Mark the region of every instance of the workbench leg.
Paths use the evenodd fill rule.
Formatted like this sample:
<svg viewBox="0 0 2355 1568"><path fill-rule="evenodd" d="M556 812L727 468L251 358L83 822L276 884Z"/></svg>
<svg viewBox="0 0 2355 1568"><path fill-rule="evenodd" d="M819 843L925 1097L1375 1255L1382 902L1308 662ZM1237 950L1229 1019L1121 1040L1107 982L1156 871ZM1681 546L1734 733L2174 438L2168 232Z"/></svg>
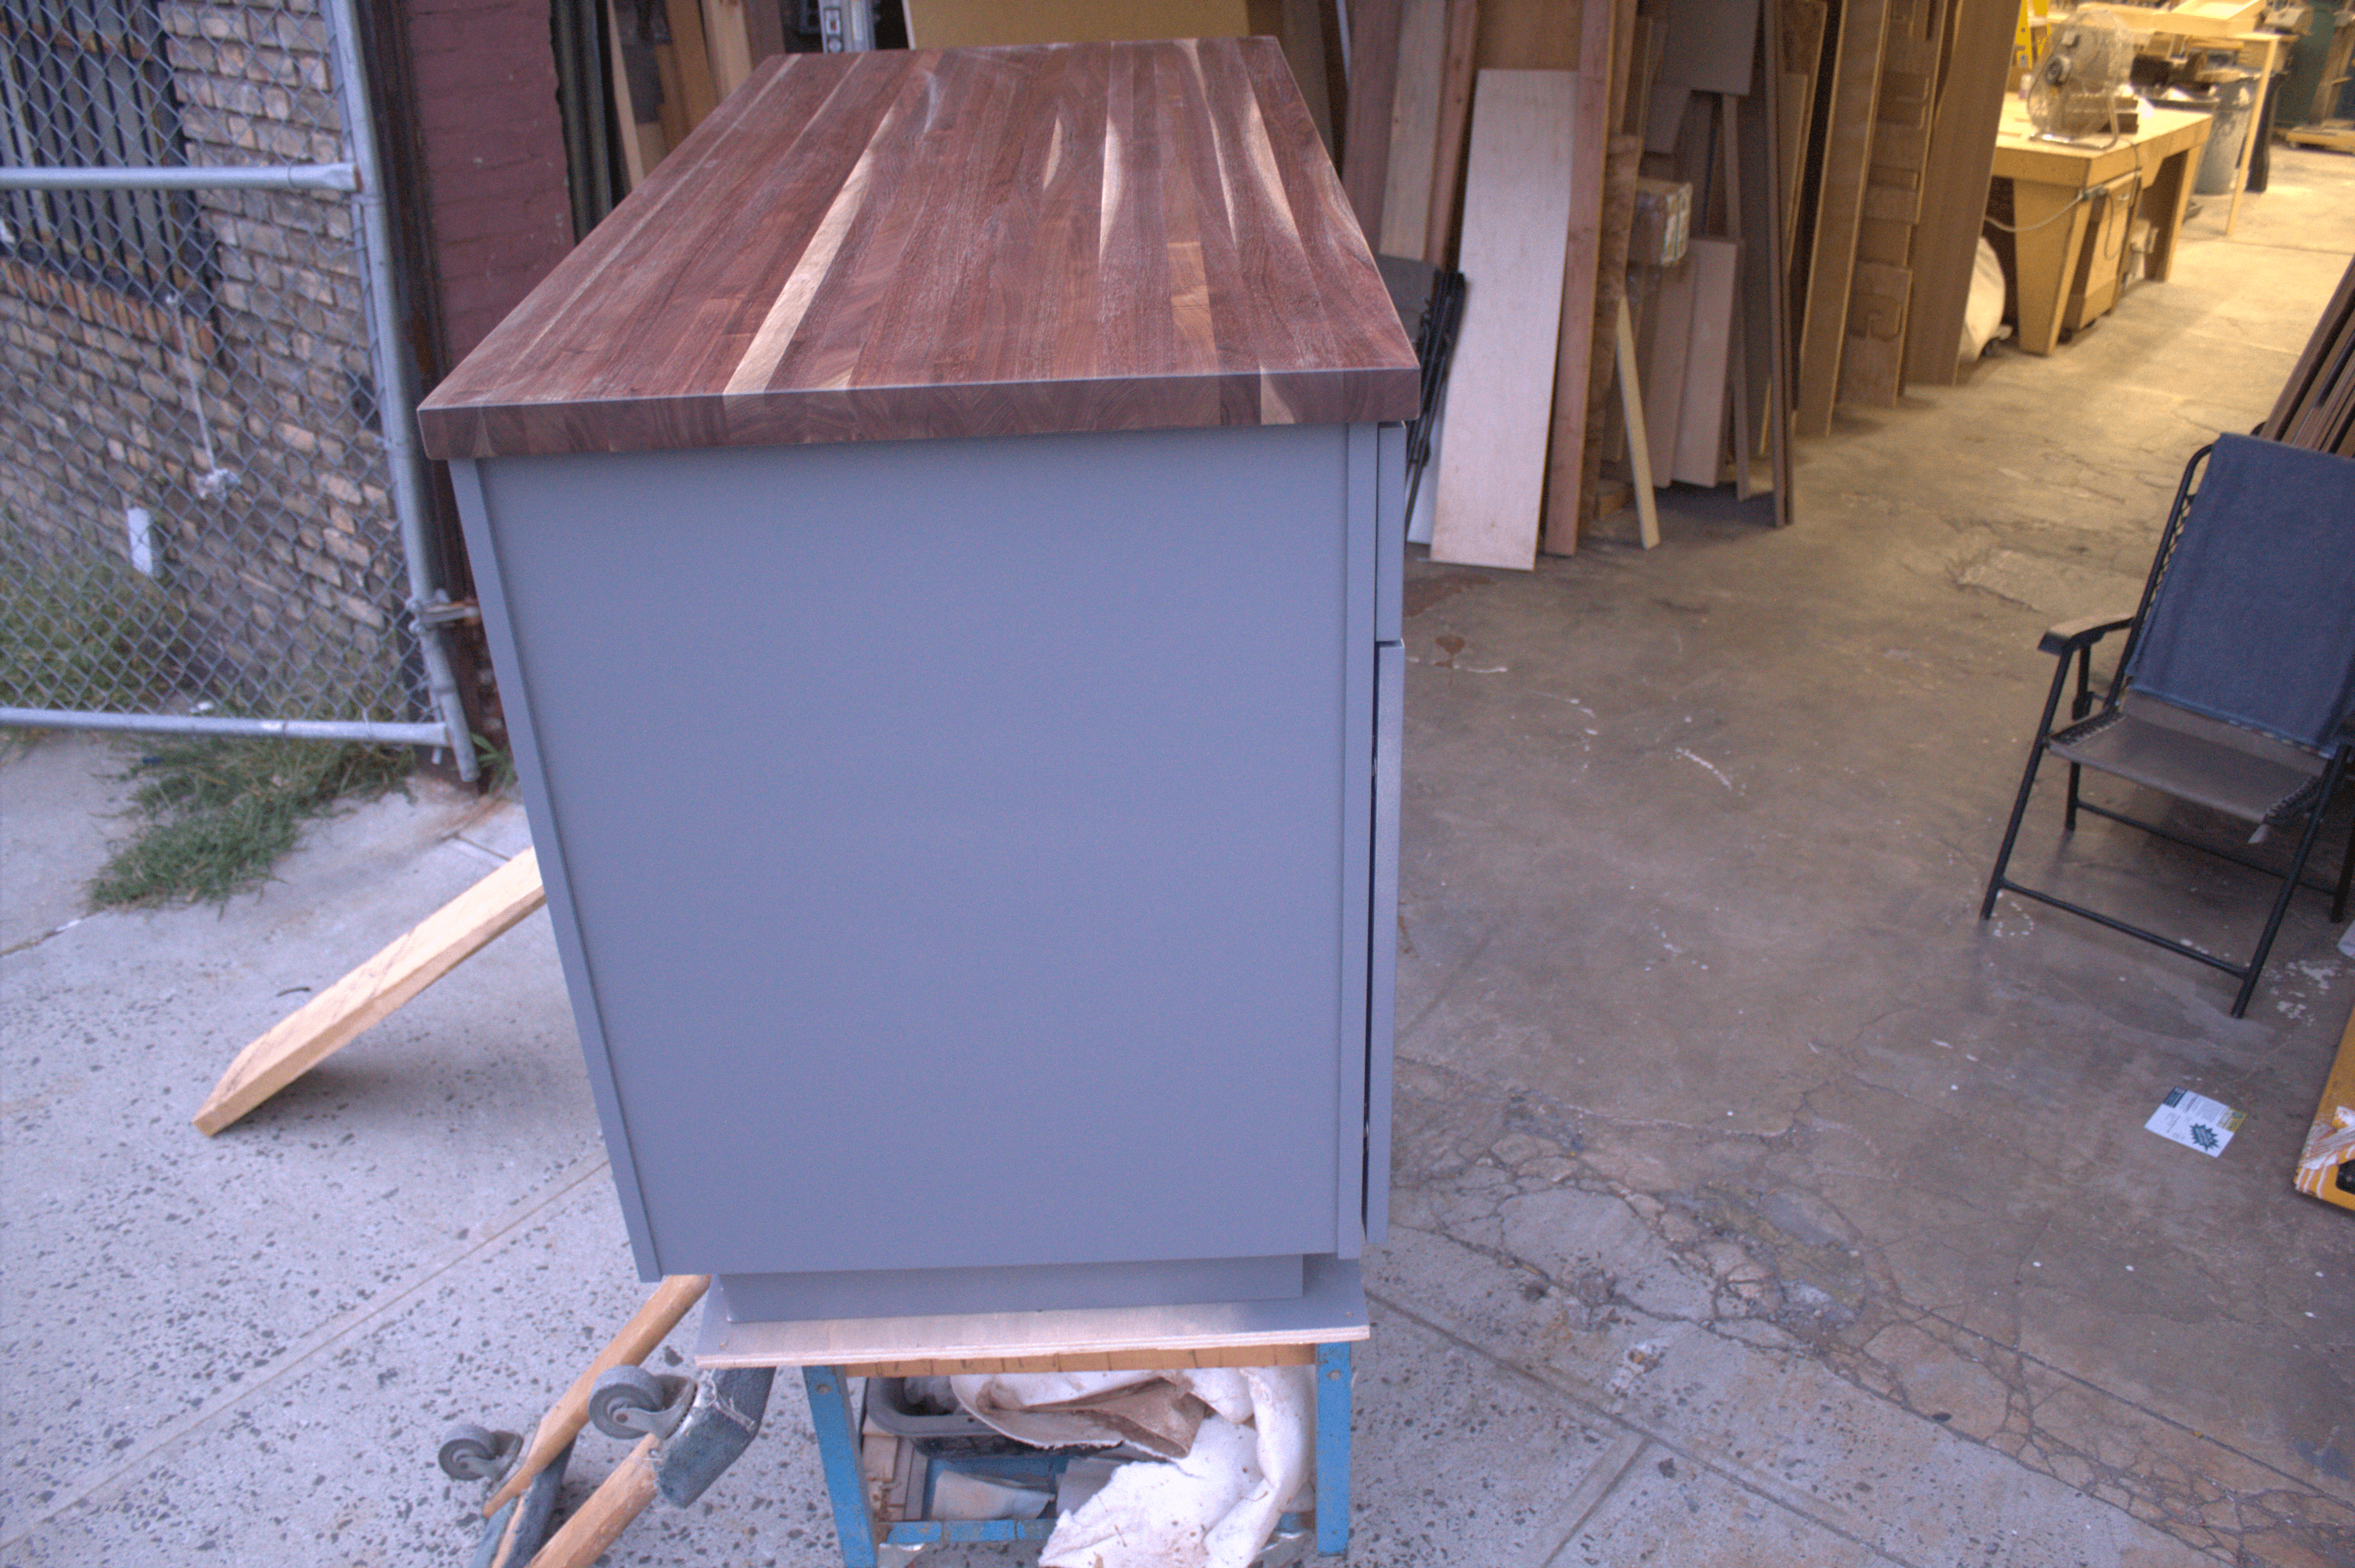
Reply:
<svg viewBox="0 0 2355 1568"><path fill-rule="evenodd" d="M2196 179L2196 161L2198 150L2196 146L2162 158L2146 190L2140 204L2142 213L2152 224L2150 247L2144 262L2144 278L2151 282L2166 282L2170 273L2178 241Z"/></svg>
<svg viewBox="0 0 2355 1568"><path fill-rule="evenodd" d="M2088 207L2080 189L2016 179L2013 184L2015 273L2019 347L2032 355L2051 355L2057 346L2068 298L2087 231Z"/></svg>
<svg viewBox="0 0 2355 1568"><path fill-rule="evenodd" d="M859 1433L847 1383L838 1367L805 1367L805 1379L845 1568L878 1568L877 1541L859 1468Z"/></svg>
<svg viewBox="0 0 2355 1568"><path fill-rule="evenodd" d="M1316 1513L1317 1551L1324 1555L1340 1555L1348 1550L1349 1535L1352 1393L1351 1346L1346 1341L1317 1346L1316 1440Z"/></svg>

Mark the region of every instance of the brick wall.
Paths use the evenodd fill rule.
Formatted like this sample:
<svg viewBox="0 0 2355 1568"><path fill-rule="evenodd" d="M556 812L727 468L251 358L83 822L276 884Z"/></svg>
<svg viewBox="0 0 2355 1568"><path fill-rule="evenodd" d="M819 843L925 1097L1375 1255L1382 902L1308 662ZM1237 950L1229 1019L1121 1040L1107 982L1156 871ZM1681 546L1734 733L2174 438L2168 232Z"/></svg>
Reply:
<svg viewBox="0 0 2355 1568"><path fill-rule="evenodd" d="M40 539L53 556L129 555L125 512L136 507L153 515L160 581L184 613L177 682L190 698L243 705L272 716L415 718L414 679L395 629L406 584L375 414L363 290L349 201L330 194L214 190L193 196L206 272L186 305L149 290L112 289L13 262L0 269L0 325L17 384L0 381L0 497L14 532ZM313 0L164 0L158 10L189 164L340 162L345 155L325 23Z"/></svg>
<svg viewBox="0 0 2355 1568"><path fill-rule="evenodd" d="M416 127L424 155L431 240L440 287L443 337L453 368L570 249L572 239L564 147L547 0L409 0L407 28Z"/></svg>

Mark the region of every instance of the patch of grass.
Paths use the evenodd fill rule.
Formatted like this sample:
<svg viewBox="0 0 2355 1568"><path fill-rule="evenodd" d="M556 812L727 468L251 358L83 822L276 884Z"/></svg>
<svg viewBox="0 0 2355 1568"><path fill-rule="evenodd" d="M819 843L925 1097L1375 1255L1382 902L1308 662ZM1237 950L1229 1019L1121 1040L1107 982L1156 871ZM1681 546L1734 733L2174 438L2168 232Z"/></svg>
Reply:
<svg viewBox="0 0 2355 1568"><path fill-rule="evenodd" d="M142 781L133 797L132 813L144 820L137 836L111 858L91 884L91 899L100 908L204 901L218 902L260 884L295 842L301 823L344 798L375 798L403 784L412 764L405 748L274 738L205 737L165 741L124 777Z"/></svg>
<svg viewBox="0 0 2355 1568"><path fill-rule="evenodd" d="M71 560L37 554L11 514L0 534L0 706L57 709L135 710L165 695L172 652L184 635L185 612L164 589L121 560L95 549Z"/></svg>

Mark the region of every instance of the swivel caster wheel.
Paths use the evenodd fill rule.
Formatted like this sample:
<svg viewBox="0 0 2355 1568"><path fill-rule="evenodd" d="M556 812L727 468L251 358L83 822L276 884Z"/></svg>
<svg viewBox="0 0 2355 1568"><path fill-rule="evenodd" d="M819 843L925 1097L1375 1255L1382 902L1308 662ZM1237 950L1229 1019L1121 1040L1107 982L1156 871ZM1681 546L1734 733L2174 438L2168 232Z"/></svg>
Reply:
<svg viewBox="0 0 2355 1568"><path fill-rule="evenodd" d="M521 1452L522 1440L515 1432L491 1431L476 1424L461 1421L447 1428L437 1451L437 1463L445 1475L455 1480L495 1481L505 1474Z"/></svg>
<svg viewBox="0 0 2355 1568"><path fill-rule="evenodd" d="M651 1435L666 1437L682 1423L695 1400L696 1385L689 1378L655 1374L636 1365L614 1366L600 1376L588 1399L588 1419L605 1435L629 1440Z"/></svg>

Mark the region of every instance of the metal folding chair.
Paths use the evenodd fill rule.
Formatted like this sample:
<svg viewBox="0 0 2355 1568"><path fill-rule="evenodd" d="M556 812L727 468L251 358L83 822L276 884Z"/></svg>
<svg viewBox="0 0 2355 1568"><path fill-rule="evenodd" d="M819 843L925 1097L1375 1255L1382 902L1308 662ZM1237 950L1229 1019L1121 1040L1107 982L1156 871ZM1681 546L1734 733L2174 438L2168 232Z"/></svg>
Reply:
<svg viewBox="0 0 2355 1568"><path fill-rule="evenodd" d="M2136 614L2123 618L2096 617L2051 628L2039 645L2057 657L2053 679L1980 912L1985 920L2004 891L2068 912L2222 970L2242 981L2231 1015L2243 1016L2331 802L2355 755L2355 461L2248 437L2226 436L2194 455L2185 469ZM2255 951L2241 964L2006 877L2040 766L2048 752L2069 764L2063 828L2073 831L2082 810L2282 878ZM2081 795L2082 772L2090 768L2254 825L2252 842L2294 828L2299 837L2286 869L2207 845ZM2127 638L2097 707L2090 680L2092 648L2121 630ZM2355 863L2354 832L2334 888L2306 880L2305 886L2333 893L2332 921L2344 921ZM2073 667L2076 684L2066 727L2053 727Z"/></svg>

